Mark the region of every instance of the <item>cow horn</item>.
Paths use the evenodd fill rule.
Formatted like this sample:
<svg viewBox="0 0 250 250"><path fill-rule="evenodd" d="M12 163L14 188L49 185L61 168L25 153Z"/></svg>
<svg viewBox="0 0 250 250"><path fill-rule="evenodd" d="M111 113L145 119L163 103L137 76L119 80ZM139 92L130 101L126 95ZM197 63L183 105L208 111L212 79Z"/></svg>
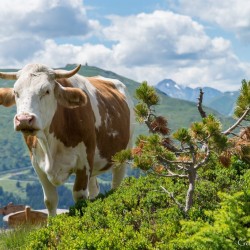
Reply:
<svg viewBox="0 0 250 250"><path fill-rule="evenodd" d="M10 80L17 80L17 73L15 72L0 72L0 78Z"/></svg>
<svg viewBox="0 0 250 250"><path fill-rule="evenodd" d="M60 70L54 70L55 75L55 79L64 78L68 78L74 75L80 70L81 66L81 65L80 63L77 67L70 71Z"/></svg>

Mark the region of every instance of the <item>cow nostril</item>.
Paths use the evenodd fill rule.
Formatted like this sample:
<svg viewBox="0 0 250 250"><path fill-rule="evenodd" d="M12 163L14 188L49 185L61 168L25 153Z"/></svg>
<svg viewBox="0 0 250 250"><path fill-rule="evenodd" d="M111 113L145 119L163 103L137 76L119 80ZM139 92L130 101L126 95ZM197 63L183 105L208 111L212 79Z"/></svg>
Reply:
<svg viewBox="0 0 250 250"><path fill-rule="evenodd" d="M18 115L16 115L15 118L16 121L20 121Z"/></svg>
<svg viewBox="0 0 250 250"><path fill-rule="evenodd" d="M34 116L32 116L28 117L27 121L28 119L28 124L31 125L32 125L34 120Z"/></svg>

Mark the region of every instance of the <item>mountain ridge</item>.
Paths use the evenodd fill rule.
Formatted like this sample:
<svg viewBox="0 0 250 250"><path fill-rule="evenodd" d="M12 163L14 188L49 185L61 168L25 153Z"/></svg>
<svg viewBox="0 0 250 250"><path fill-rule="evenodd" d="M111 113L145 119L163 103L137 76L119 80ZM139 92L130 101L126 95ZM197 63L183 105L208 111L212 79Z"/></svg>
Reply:
<svg viewBox="0 0 250 250"><path fill-rule="evenodd" d="M211 87L203 87L202 89L204 93L203 100L203 104L206 106L218 111L220 113L227 116L232 116L235 105L236 100L239 95L239 91L226 91L224 92ZM186 100L193 102L197 102L197 98L199 97L200 87L193 88L185 86L180 85L171 79L164 79L156 84L154 87L170 97L179 99Z"/></svg>

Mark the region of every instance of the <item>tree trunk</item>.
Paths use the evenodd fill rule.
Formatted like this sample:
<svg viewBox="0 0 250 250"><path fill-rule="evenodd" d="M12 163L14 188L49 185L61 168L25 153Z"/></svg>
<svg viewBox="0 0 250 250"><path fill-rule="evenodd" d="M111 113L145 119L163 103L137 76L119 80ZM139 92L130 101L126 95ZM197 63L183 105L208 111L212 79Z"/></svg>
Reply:
<svg viewBox="0 0 250 250"><path fill-rule="evenodd" d="M184 210L186 214L192 206L193 204L193 198L195 187L196 172L197 171L193 168L189 170L188 175L189 183L189 187L187 192L186 199L185 209Z"/></svg>

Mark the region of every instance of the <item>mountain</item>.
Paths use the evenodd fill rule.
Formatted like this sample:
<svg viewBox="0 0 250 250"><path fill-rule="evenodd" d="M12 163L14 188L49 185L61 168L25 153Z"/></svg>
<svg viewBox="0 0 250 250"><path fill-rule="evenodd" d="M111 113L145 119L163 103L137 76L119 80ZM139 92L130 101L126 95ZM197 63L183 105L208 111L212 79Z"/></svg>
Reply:
<svg viewBox="0 0 250 250"><path fill-rule="evenodd" d="M208 87L204 87L203 90L204 94L203 99L203 104L206 106L218 111L220 113L227 116L232 116L236 100L239 94L239 91L225 92L220 91L216 89ZM179 85L174 81L170 79L164 79L155 85L155 87L162 92L170 97L175 98L186 100L197 103L197 97L199 96L200 88L192 88L184 86Z"/></svg>

